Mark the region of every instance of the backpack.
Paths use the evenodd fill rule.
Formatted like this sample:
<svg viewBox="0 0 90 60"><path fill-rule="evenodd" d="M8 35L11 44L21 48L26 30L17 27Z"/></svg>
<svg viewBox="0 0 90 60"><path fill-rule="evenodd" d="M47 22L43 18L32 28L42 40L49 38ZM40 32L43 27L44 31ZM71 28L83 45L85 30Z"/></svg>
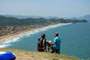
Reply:
<svg viewBox="0 0 90 60"><path fill-rule="evenodd" d="M37 49L38 51L42 51L40 50L44 51L42 49L44 46L42 46L43 42L43 40L39 38L38 40ZM46 39L45 41L45 46L46 48ZM40 47L41 49L39 49Z"/></svg>

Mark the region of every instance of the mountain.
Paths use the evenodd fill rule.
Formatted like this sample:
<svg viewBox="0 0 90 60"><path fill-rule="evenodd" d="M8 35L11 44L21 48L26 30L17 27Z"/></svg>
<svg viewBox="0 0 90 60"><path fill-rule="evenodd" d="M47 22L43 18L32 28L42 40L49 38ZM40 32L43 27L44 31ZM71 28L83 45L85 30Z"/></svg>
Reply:
<svg viewBox="0 0 90 60"><path fill-rule="evenodd" d="M16 15L5 15L3 16L10 17L14 17L20 19L33 18L40 18L53 19L54 18L55 19L59 19L59 17L53 16L44 17L40 16L28 16Z"/></svg>
<svg viewBox="0 0 90 60"><path fill-rule="evenodd" d="M38 25L46 25L51 24L64 23L80 23L85 22L86 24L87 20L83 19L82 20L76 19L68 19L60 18L56 19L56 18L47 19L42 17L43 18L27 18L23 16L24 17L20 16L25 19L20 19L10 16L4 16L0 15L0 27L1 25L4 26L17 26L30 25L35 25L33 26Z"/></svg>
<svg viewBox="0 0 90 60"><path fill-rule="evenodd" d="M79 18L82 19L86 19L89 23L90 21L90 15L86 15L82 17Z"/></svg>
<svg viewBox="0 0 90 60"><path fill-rule="evenodd" d="M40 16L28 16L16 15L5 15L3 16L10 17L14 17L20 19L32 18L40 18Z"/></svg>

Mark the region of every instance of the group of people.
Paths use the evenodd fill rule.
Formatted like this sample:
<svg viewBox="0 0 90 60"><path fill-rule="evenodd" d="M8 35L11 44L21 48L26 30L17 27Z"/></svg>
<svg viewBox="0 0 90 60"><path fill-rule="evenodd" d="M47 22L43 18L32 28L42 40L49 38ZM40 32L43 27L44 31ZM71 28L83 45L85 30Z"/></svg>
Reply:
<svg viewBox="0 0 90 60"><path fill-rule="evenodd" d="M43 33L39 39L38 38L37 50L41 52L43 52L47 51L53 53L60 54L60 46L61 40L58 33L55 33L54 36L53 43L51 40L47 41L46 40L46 35L44 34ZM48 50L47 48L48 46Z"/></svg>

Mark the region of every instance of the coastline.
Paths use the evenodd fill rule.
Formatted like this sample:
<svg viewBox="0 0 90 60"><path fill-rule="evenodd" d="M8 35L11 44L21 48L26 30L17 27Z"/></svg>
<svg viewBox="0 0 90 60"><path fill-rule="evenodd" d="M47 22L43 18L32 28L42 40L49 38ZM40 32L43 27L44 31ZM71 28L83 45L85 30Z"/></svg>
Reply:
<svg viewBox="0 0 90 60"><path fill-rule="evenodd" d="M3 43L6 44L4 43L9 43L18 41L21 37L26 36L31 36L29 35L37 33L43 31L44 31L48 29L55 28L55 27L67 25L71 24L73 23L60 23L58 24L50 25L42 27L34 28L33 28L29 30L24 30L26 31L19 32L12 34L6 35L0 38L0 44L1 42L0 47L0 48L4 48L8 46L10 45L8 45L4 46Z"/></svg>

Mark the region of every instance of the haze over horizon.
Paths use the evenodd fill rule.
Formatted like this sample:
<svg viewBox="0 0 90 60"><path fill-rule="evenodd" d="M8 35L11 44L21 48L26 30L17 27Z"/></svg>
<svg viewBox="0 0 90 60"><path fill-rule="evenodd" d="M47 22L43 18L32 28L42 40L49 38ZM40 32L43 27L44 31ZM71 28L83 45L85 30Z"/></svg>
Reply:
<svg viewBox="0 0 90 60"><path fill-rule="evenodd" d="M46 17L50 16L63 17L69 18L72 17L78 17L83 16L89 14L90 14L90 0L0 0L0 15L16 15L31 16L41 16Z"/></svg>

